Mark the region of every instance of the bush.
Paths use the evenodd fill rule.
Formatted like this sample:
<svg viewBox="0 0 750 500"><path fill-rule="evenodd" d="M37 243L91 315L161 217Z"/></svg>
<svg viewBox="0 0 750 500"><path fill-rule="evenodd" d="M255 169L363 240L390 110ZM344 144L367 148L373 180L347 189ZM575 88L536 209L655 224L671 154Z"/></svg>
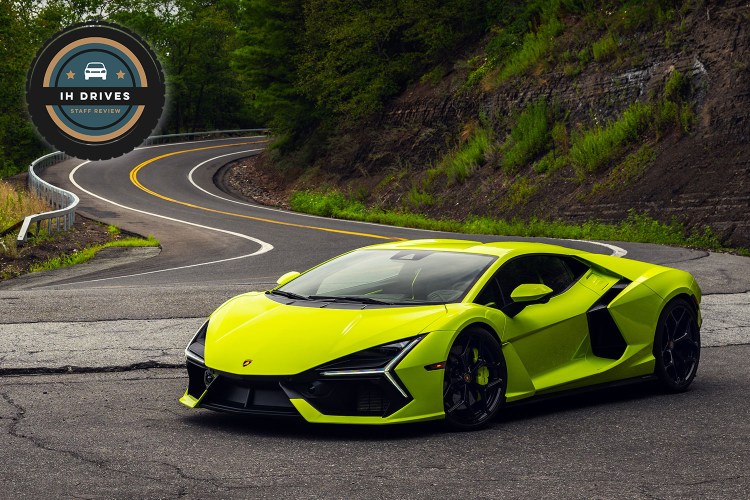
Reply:
<svg viewBox="0 0 750 500"><path fill-rule="evenodd" d="M516 124L511 131L511 136L505 145L505 153L502 164L503 170L512 171L528 163L546 147L549 137L549 126L547 105L545 101L540 101L529 106L518 117Z"/></svg>
<svg viewBox="0 0 750 500"><path fill-rule="evenodd" d="M407 204L414 209L418 209L431 206L434 202L433 196L431 194L421 191L415 186L411 188L406 197Z"/></svg>
<svg viewBox="0 0 750 500"><path fill-rule="evenodd" d="M675 69L671 73L665 82L663 95L665 99L677 102L679 102L690 97L691 90L691 84L689 79L683 75L680 71Z"/></svg>
<svg viewBox="0 0 750 500"><path fill-rule="evenodd" d="M334 217L340 212L354 208L358 208L362 204L348 199L341 192L328 192L322 193L307 191L300 191L294 193L290 198L290 205L292 210L328 217Z"/></svg>
<svg viewBox="0 0 750 500"><path fill-rule="evenodd" d="M635 141L640 133L648 128L653 114L652 106L635 102L629 107L618 120L612 122L605 127L596 127L573 137L569 157L580 178L584 177L586 173L595 171L620 154L623 146Z"/></svg>
<svg viewBox="0 0 750 500"><path fill-rule="evenodd" d="M438 170L445 173L450 183L457 182L462 182L473 174L475 170L485 162L485 155L489 150L491 143L491 130L481 127L472 132L465 144L457 151L446 156L438 167Z"/></svg>
<svg viewBox="0 0 750 500"><path fill-rule="evenodd" d="M604 61L610 59L617 51L619 47L619 41L615 35L609 32L592 45L592 53L595 61Z"/></svg>
<svg viewBox="0 0 750 500"><path fill-rule="evenodd" d="M499 76L500 81L522 74L542 60L550 51L554 43L554 39L564 30L565 26L556 16L552 16L545 24L541 25L536 33L529 33L524 38L523 44L518 51L510 55Z"/></svg>

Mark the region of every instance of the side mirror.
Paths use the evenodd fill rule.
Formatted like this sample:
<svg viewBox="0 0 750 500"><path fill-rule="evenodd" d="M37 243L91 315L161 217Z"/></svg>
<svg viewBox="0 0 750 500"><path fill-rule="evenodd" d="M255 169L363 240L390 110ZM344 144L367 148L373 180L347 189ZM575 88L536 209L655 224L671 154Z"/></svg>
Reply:
<svg viewBox="0 0 750 500"><path fill-rule="evenodd" d="M553 291L550 287L542 284L521 284L512 291L511 296L512 302L501 309L505 314L512 318L521 312L527 306L540 303L544 303L548 297Z"/></svg>
<svg viewBox="0 0 750 500"><path fill-rule="evenodd" d="M543 284L521 284L512 291L511 298L514 302L525 303L539 301L554 291L551 288Z"/></svg>
<svg viewBox="0 0 750 500"><path fill-rule="evenodd" d="M284 274L279 278L276 280L277 285L283 285L289 282L299 276L302 273L295 271L291 271Z"/></svg>

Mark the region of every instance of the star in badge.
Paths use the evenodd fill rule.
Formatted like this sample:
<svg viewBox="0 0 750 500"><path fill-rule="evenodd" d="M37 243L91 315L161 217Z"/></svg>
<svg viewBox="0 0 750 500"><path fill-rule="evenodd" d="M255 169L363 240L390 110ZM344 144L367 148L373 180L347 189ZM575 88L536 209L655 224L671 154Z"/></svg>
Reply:
<svg viewBox="0 0 750 500"><path fill-rule="evenodd" d="M125 73L121 70L116 73L118 79L124 79Z"/></svg>
<svg viewBox="0 0 750 500"><path fill-rule="evenodd" d="M75 73L70 70L66 73L68 79L74 79Z"/></svg>

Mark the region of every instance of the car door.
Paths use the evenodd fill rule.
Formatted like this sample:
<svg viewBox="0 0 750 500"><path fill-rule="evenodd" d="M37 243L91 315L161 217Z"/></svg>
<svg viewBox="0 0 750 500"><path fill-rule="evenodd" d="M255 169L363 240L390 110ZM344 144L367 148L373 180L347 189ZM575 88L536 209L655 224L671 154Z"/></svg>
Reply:
<svg viewBox="0 0 750 500"><path fill-rule="evenodd" d="M528 283L548 285L553 291L546 302L526 306L522 311L513 317L508 317L502 337L503 342L509 342L526 369L537 392L553 389L586 375L587 365L584 358L589 350L587 311L600 296L582 284L579 279L588 271L588 266L571 257L548 254L522 256L511 260L499 269L483 293L478 298L478 302L496 302L500 309L511 302L510 295L517 286ZM494 292L494 299L489 300Z"/></svg>

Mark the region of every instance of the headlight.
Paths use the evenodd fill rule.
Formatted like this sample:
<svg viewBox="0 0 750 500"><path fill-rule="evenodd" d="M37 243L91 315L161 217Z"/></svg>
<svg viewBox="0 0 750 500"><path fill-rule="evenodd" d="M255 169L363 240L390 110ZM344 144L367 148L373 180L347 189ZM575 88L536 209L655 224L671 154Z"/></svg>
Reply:
<svg viewBox="0 0 750 500"><path fill-rule="evenodd" d="M205 342L208 323L208 319L196 333L193 338L188 344L185 350L185 354L186 358L199 364L204 365L205 351Z"/></svg>
<svg viewBox="0 0 750 500"><path fill-rule="evenodd" d="M324 377L342 377L380 375L384 375L389 381L406 399L410 396L398 381L393 371L398 364L408 353L425 335L415 337L363 350L320 367L316 370Z"/></svg>
<svg viewBox="0 0 750 500"><path fill-rule="evenodd" d="M349 370L383 368L392 360L401 353L413 342L421 340L422 336L419 336L383 345L377 346L360 351L319 367L318 371L326 372L331 371Z"/></svg>

